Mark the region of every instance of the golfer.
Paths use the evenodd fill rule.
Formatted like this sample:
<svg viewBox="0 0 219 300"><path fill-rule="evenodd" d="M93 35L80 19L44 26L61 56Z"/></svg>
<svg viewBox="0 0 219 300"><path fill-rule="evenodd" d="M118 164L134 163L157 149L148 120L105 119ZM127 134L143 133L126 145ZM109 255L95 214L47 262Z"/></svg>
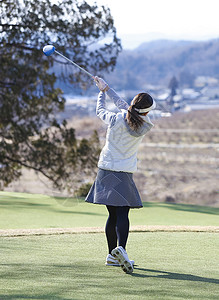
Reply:
<svg viewBox="0 0 219 300"><path fill-rule="evenodd" d="M142 208L142 202L133 179L133 174L137 169L137 152L140 144L144 136L153 126L147 114L151 110L156 106L155 102L149 94L143 93L136 95L132 101L130 106L122 99L108 85L102 78L95 76L94 79L100 91L97 102L96 113L101 120L108 125L108 127L105 145L102 150L99 159L97 176L85 200L90 203L106 205L109 215L106 224L105 231L108 245L109 253L106 258L106 265L113 266L121 266L124 272L129 273L133 272L134 261L130 261L125 250L129 232L129 218L128 216L130 208ZM117 113L107 110L105 102L106 95L115 102L114 103L120 111Z"/></svg>

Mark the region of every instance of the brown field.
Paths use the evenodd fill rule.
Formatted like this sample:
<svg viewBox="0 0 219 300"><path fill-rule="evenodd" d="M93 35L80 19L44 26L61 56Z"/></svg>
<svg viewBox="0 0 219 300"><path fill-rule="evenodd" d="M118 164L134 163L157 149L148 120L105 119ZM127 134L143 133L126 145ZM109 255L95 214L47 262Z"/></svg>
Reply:
<svg viewBox="0 0 219 300"><path fill-rule="evenodd" d="M171 117L154 120L155 127L145 137L139 151L139 157L138 170L134 176L136 184L140 192L143 201L162 201L206 205L215 206L219 206L219 109L215 110L196 111L188 113L176 113ZM18 181L10 185L6 190L13 191L61 195L59 192L53 190L49 182L41 175L37 175L32 171L24 170L22 178ZM93 130L97 130L103 144L106 131L106 127L97 117L76 117L69 121L69 125L75 128L78 137L89 137ZM90 182L95 178L89 178Z"/></svg>

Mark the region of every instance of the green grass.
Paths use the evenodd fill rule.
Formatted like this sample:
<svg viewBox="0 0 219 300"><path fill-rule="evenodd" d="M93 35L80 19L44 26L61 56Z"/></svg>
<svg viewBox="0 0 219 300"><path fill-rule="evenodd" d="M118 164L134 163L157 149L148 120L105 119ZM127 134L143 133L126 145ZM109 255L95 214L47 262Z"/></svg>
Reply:
<svg viewBox="0 0 219 300"><path fill-rule="evenodd" d="M124 273L121 268L107 267L104 264L107 253L106 239L104 233L88 234L67 234L48 236L6 237L0 237L0 300L33 299L76 300L94 299L133 300L137 299L162 300L190 299L195 300L215 300L219 298L218 250L219 246L219 241L217 233L199 233L147 232L145 233L130 233L127 250L130 258L135 260L136 264L133 274L129 275ZM83 200L71 199L61 199L40 195L0 192L0 229L33 228L104 226L107 216L106 208L103 206L87 204ZM218 217L219 209L215 208L191 205L156 203L146 202L143 209L132 210L130 215L131 225L219 225Z"/></svg>
<svg viewBox="0 0 219 300"><path fill-rule="evenodd" d="M64 228L73 227L104 226L106 221L107 213L105 206L88 204L83 200L60 198L55 198L43 195L39 195L16 193L0 192L0 229L15 229L53 228L59 227ZM145 202L144 208L131 210L130 215L131 225L186 225L215 226L219 226L219 208L208 207L193 205L175 204L159 203Z"/></svg>
<svg viewBox="0 0 219 300"><path fill-rule="evenodd" d="M219 242L217 234L213 233L156 233L131 233L129 237L128 248L129 257L135 260L137 265L132 275L125 274L119 267L106 267L104 263L106 254L106 243L104 234L82 234L46 236L15 237L11 238L5 237L0 239L1 246L0 257L0 300L19 299L53 299L57 300L84 299L94 299L133 300L137 299L164 300L188 299L195 300L218 300L219 290L218 256Z"/></svg>

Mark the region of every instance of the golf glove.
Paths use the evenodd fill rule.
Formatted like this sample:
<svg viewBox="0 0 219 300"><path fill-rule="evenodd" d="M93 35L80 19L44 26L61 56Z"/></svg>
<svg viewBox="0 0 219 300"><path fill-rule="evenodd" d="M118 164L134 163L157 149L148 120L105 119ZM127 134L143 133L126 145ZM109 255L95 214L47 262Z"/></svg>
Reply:
<svg viewBox="0 0 219 300"><path fill-rule="evenodd" d="M107 91L109 88L108 84L101 78L97 76L95 76L94 79L96 83L96 84L100 91Z"/></svg>

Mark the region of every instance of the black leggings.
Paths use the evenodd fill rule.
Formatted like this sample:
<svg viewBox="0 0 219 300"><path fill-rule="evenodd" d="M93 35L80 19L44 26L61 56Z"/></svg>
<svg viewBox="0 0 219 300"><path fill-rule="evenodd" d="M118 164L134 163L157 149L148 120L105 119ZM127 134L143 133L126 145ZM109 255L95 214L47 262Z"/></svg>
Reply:
<svg viewBox="0 0 219 300"><path fill-rule="evenodd" d="M107 239L109 251L110 254L112 250L117 247L117 243L118 241L118 246L122 246L125 249L128 237L129 231L129 220L128 216L130 207L125 206L107 206L108 212L109 212L109 216L106 223L105 231Z"/></svg>

